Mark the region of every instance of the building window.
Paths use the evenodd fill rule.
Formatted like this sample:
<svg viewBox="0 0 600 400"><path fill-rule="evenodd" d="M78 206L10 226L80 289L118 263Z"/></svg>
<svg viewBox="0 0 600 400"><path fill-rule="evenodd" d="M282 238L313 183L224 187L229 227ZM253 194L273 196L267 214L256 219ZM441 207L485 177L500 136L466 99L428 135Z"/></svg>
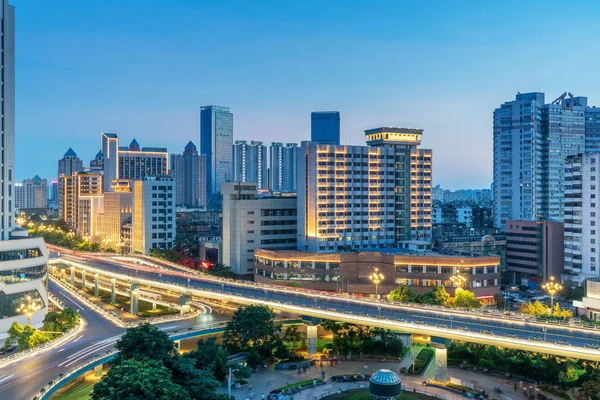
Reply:
<svg viewBox="0 0 600 400"><path fill-rule="evenodd" d="M254 234L255 233L254 230L249 230L248 229L247 234Z"/></svg>
<svg viewBox="0 0 600 400"><path fill-rule="evenodd" d="M254 240L247 240L247 243L254 243Z"/></svg>
<svg viewBox="0 0 600 400"><path fill-rule="evenodd" d="M595 217L595 212L591 212L590 215L591 217Z"/></svg>

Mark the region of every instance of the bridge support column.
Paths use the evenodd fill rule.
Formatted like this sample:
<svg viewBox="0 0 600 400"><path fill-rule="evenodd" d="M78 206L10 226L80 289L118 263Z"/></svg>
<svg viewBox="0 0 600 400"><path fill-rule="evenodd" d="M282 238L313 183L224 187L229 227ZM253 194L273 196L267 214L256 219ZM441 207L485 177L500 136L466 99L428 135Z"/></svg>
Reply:
<svg viewBox="0 0 600 400"><path fill-rule="evenodd" d="M180 311L182 316L183 315L190 312L190 305L192 301L192 299L190 295L183 295L179 297L179 303L181 307Z"/></svg>
<svg viewBox="0 0 600 400"><path fill-rule="evenodd" d="M155 311L156 311L157 307L156 302L152 302L152 310Z"/></svg>
<svg viewBox="0 0 600 400"><path fill-rule="evenodd" d="M435 350L435 375L434 380L440 382L448 382L450 379L448 375L447 364L447 348L450 346L451 342L449 339L435 337L431 337L431 343Z"/></svg>
<svg viewBox="0 0 600 400"><path fill-rule="evenodd" d="M71 271L70 277L71 285L75 286L75 267L70 267Z"/></svg>
<svg viewBox="0 0 600 400"><path fill-rule="evenodd" d="M313 355L317 353L317 340L318 326L316 325L307 325L307 338L308 356Z"/></svg>
<svg viewBox="0 0 600 400"><path fill-rule="evenodd" d="M113 306L116 302L116 280L115 278L111 278L111 303Z"/></svg>
<svg viewBox="0 0 600 400"><path fill-rule="evenodd" d="M99 297L99 275L100 274L96 273L94 275L94 293L95 297Z"/></svg>
<svg viewBox="0 0 600 400"><path fill-rule="evenodd" d="M174 340L173 342L177 351L179 351L180 350L181 342L180 340Z"/></svg>
<svg viewBox="0 0 600 400"><path fill-rule="evenodd" d="M99 365L94 368L94 375L97 377L101 377L103 372L103 364Z"/></svg>
<svg viewBox="0 0 600 400"><path fill-rule="evenodd" d="M133 283L132 285L131 283L130 294L130 312L132 315L136 315L138 311L139 286L139 284L137 284Z"/></svg>
<svg viewBox="0 0 600 400"><path fill-rule="evenodd" d="M86 271L82 269L82 290L85 290L86 276Z"/></svg>

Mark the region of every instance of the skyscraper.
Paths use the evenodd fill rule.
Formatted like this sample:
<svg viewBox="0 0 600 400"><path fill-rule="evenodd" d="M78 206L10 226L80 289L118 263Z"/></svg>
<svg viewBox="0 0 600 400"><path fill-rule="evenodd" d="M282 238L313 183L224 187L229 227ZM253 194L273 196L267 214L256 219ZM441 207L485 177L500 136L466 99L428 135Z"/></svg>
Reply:
<svg viewBox="0 0 600 400"><path fill-rule="evenodd" d="M587 97L576 97L566 92L551 103L546 104L544 93L518 93L515 100L504 103L494 111L494 221L497 228L505 229L507 220L536 220L540 218L564 221L564 178L565 158L571 155L600 149L600 115L596 109L587 106Z"/></svg>
<svg viewBox="0 0 600 400"><path fill-rule="evenodd" d="M338 111L320 111L311 113L311 141L315 143L331 144L338 145L340 144L340 115Z"/></svg>
<svg viewBox="0 0 600 400"><path fill-rule="evenodd" d="M250 182L257 183L257 190L267 189L267 150L261 141L252 141L249 143L244 140L237 140L233 146L233 180L237 182Z"/></svg>
<svg viewBox="0 0 600 400"><path fill-rule="evenodd" d="M48 205L48 190L47 179L42 179L37 175L31 179L26 179L21 183L15 183L15 205L18 210L28 209L45 209Z"/></svg>
<svg viewBox="0 0 600 400"><path fill-rule="evenodd" d="M173 177L175 184L176 205L180 205L192 208L202 207L206 206L206 155L199 155L196 146L190 141L185 147L183 154L171 154L170 173Z"/></svg>
<svg viewBox="0 0 600 400"><path fill-rule="evenodd" d="M102 173L104 169L104 156L102 152L102 150L99 150L94 159L90 161L90 171L96 173Z"/></svg>
<svg viewBox="0 0 600 400"><path fill-rule="evenodd" d="M270 190L278 192L296 192L296 180L297 170L296 161L298 145L295 143L288 143L284 144L279 142L272 142L270 148Z"/></svg>
<svg viewBox="0 0 600 400"><path fill-rule="evenodd" d="M213 202L218 203L218 196L216 196L220 191L220 186L222 182L229 181L233 179L232 158L233 136L233 116L228 107L210 105L201 107L200 114L200 153L206 155L207 175L207 194Z"/></svg>

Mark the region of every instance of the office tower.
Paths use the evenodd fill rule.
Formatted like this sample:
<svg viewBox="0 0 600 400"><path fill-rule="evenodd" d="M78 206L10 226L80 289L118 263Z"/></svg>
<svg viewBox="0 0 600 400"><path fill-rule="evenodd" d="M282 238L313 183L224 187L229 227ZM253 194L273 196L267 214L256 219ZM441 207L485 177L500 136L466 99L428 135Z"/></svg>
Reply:
<svg viewBox="0 0 600 400"><path fill-rule="evenodd" d="M272 142L270 148L270 190L274 192L295 192L296 190L297 153L298 145L295 143L288 143L284 144L279 142Z"/></svg>
<svg viewBox="0 0 600 400"><path fill-rule="evenodd" d="M192 208L206 207L206 154L199 155L196 147L191 141L185 146L183 154L171 154L170 171L175 183L176 205Z"/></svg>
<svg viewBox="0 0 600 400"><path fill-rule="evenodd" d="M338 111L319 111L311 113L311 141L317 143L339 145L340 143L340 115Z"/></svg>
<svg viewBox="0 0 600 400"><path fill-rule="evenodd" d="M175 188L173 178L167 175L160 176L147 176L142 180L133 181L133 194L132 237L132 251L136 253L147 254L153 249L171 249L176 235L175 203Z"/></svg>
<svg viewBox="0 0 600 400"><path fill-rule="evenodd" d="M257 183L257 190L267 189L267 150L261 141L252 141L249 143L244 140L237 140L233 146L233 180L237 182L252 182Z"/></svg>
<svg viewBox="0 0 600 400"><path fill-rule="evenodd" d="M241 276L252 275L254 268L254 249L259 248L267 250L288 250L296 248L297 234L297 209L295 197L285 197L261 196L257 194L257 184L253 182L225 182L220 186L223 197L222 241L223 245L222 263L230 267L235 274Z"/></svg>
<svg viewBox="0 0 600 400"><path fill-rule="evenodd" d="M100 232L99 237L103 248L111 248L119 252L129 252L125 247L125 242L123 228L126 224L131 224L133 208L133 195L131 187L133 181L123 180L114 180L111 191L103 194L103 212L100 216Z"/></svg>
<svg viewBox="0 0 600 400"><path fill-rule="evenodd" d="M494 214L495 226L504 229L507 220L513 219L524 220L535 220L539 217L560 221L564 220L564 176L565 158L571 155L600 150L600 121L598 109L587 106L587 97L575 97L570 93L565 93L551 103L545 104L545 93L519 93L514 101L506 102L494 111Z"/></svg>
<svg viewBox="0 0 600 400"><path fill-rule="evenodd" d="M386 179L386 184L393 184L394 188L393 198L395 222L395 234L396 242L411 240L431 241L432 217L432 149L419 149L423 129L384 127L365 130L367 146L391 148L393 153L390 157L394 162L395 175ZM376 160L369 160L370 167L377 168ZM383 171L375 174L384 175Z"/></svg>
<svg viewBox="0 0 600 400"><path fill-rule="evenodd" d="M553 277L560 281L563 270L564 256L564 230L562 222L540 219L536 221L512 220L507 221L505 229L507 238L506 257L507 270L510 284L529 285L537 286Z"/></svg>
<svg viewBox="0 0 600 400"><path fill-rule="evenodd" d="M566 280L581 283L586 279L600 276L599 264L597 259L600 255L600 204L596 204L600 201L600 152L573 155L566 158L565 168L564 211L564 264Z"/></svg>
<svg viewBox="0 0 600 400"><path fill-rule="evenodd" d="M79 197L87 197L100 196L103 192L102 175L89 173L74 173L69 176L62 176L61 181L59 197L59 217L64 220L68 227L77 231L80 220L78 216L79 206ZM87 206L85 203L81 206Z"/></svg>
<svg viewBox="0 0 600 400"><path fill-rule="evenodd" d="M94 159L90 161L90 172L95 173L103 173L104 167L104 156L102 152L102 150L99 150Z"/></svg>
<svg viewBox="0 0 600 400"><path fill-rule="evenodd" d="M47 193L48 187L46 179L42 179L37 175L31 179L26 179L21 183L15 183L15 205L18 210L30 209L44 209L48 207L48 197Z"/></svg>
<svg viewBox="0 0 600 400"><path fill-rule="evenodd" d="M116 179L135 180L141 180L148 176L154 176L168 174L168 155L167 148L141 147L134 138L128 147L119 147L119 137L113 133L102 133L101 138L102 147L101 152L104 157L103 163L104 191L107 192L112 189L112 181Z"/></svg>
<svg viewBox="0 0 600 400"><path fill-rule="evenodd" d="M201 106L200 115L200 153L206 155L207 191L207 196L210 197L210 201L219 204L218 195L222 182L231 181L233 177L232 158L233 136L233 116L228 107L212 106Z"/></svg>
<svg viewBox="0 0 600 400"><path fill-rule="evenodd" d="M327 251L368 249L393 247L395 243L394 192L394 151L393 147L341 146L303 141L298 149L297 165L298 177L297 185L298 239L297 246L298 250L323 252Z"/></svg>

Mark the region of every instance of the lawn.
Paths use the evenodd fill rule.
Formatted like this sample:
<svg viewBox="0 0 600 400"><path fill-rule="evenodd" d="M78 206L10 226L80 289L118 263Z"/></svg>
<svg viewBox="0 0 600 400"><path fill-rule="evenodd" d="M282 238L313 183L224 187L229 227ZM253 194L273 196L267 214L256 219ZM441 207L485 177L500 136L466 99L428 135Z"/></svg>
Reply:
<svg viewBox="0 0 600 400"><path fill-rule="evenodd" d="M431 359L435 354L435 349L430 347L424 347L417 356L413 365L409 368L408 373L414 375L418 375L422 373L428 364Z"/></svg>

